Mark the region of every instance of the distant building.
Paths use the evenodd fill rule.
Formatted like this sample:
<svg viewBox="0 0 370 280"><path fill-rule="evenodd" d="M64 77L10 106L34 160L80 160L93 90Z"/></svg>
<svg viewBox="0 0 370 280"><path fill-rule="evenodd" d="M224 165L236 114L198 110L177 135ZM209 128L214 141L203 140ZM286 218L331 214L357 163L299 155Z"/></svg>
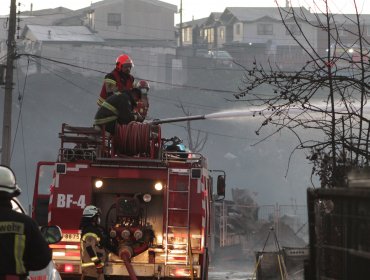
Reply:
<svg viewBox="0 0 370 280"><path fill-rule="evenodd" d="M18 45L25 52L43 57L70 62L84 68L79 70L82 74L103 76L103 73L110 71L114 68L115 59L122 53L127 53L133 58L135 66L133 72L136 77L160 82L151 86L155 87L163 87L167 83L172 83L175 76L170 69L176 52L176 41L174 21L174 15L177 10L175 5L156 0L105 0L92 4L88 7L74 11L62 8L58 8L54 10L49 10L22 12L24 19L20 27L21 33ZM28 71L49 71L45 68L42 70L42 60L38 60L38 67L31 67ZM0 42L0 51L5 50ZM73 69L66 64L64 68ZM3 39L3 44L7 40ZM87 70L93 69L98 71Z"/></svg>
<svg viewBox="0 0 370 280"><path fill-rule="evenodd" d="M174 15L177 11L177 6L156 0L106 0L93 3L87 7L74 11L62 7L37 11L21 12L19 27L19 46L24 46L24 50L44 56L54 52L56 58L61 57L100 71L110 71L117 56L123 52L127 53L135 60L134 74L138 77L162 82L162 87L166 82L182 84L187 78L184 65L196 64L198 68L207 63L207 68L213 65L209 51L224 50L231 54L231 60L247 66L256 61L263 63L268 61L286 70L292 70L304 63L308 57L307 52L315 52L324 58L329 50L326 32L315 27L325 15L316 15L303 7L287 7L280 10L276 7L228 7L221 13L212 12L208 17L174 25ZM333 31L332 41L337 37L349 48L360 48L354 43L356 35L355 15L335 15L338 33ZM370 42L370 15L361 15L362 37ZM6 58L6 27L0 34L0 57ZM346 49L338 50L330 46L330 52L335 53L344 52ZM3 16L0 20L5 27L8 19ZM292 11L298 16L306 20L294 18ZM58 32L64 36L62 43ZM67 46L71 50L62 53ZM369 46L364 46L365 51L369 51ZM355 55L353 60L359 60ZM85 72L91 75L91 70ZM283 24L281 16L285 18Z"/></svg>
<svg viewBox="0 0 370 280"><path fill-rule="evenodd" d="M192 53L196 54L196 49L206 49L210 50L219 49L227 50L240 64L249 65L255 60L262 63L268 60L284 69L293 69L305 62L308 57L307 52L316 53L320 56L326 57L328 51L327 34L324 30L317 28L319 21L324 19L325 15L312 13L304 7L292 7L288 5L280 10L276 7L227 7L222 14L211 13L209 17L182 23L183 41L183 47L193 47ZM335 38L339 38L342 44L348 45L348 49L360 47L355 42L358 35L355 15L334 15L336 26L333 30L331 39L334 44ZM370 37L370 15L361 14L360 18L363 38L369 43ZM187 34L198 34L198 39L194 36L189 40ZM365 51L369 51L369 46L365 46ZM284 17L284 25L280 17ZM299 41L293 40L292 35ZM293 18L293 12L297 17Z"/></svg>
<svg viewBox="0 0 370 280"><path fill-rule="evenodd" d="M88 47L89 49L96 48L101 49L104 43L104 40L92 32L85 26L54 26L32 25L28 25L23 29L22 36L22 43L18 45L22 51L21 53L36 55L34 58L37 63L33 64L37 67L29 71L36 70L39 72L48 72L61 67L55 63L53 64L48 63L48 67L44 69L42 67L43 61L40 57L57 59L60 58L68 59L71 64L82 67L86 66L86 61L90 61L89 68L93 69L99 64L99 56L94 56L91 60L91 56L87 50Z"/></svg>
<svg viewBox="0 0 370 280"><path fill-rule="evenodd" d="M105 0L90 4L91 6L75 11L69 16L59 20L57 25L74 25L79 21L105 40L106 44L113 44L117 45L123 42L133 45L144 45L169 46L176 47L174 20L174 15L177 11L177 6L156 0Z"/></svg>
<svg viewBox="0 0 370 280"><path fill-rule="evenodd" d="M356 25L357 19L356 14L334 14L335 22L337 27L335 30L334 26L331 34L333 43L330 47L332 54L335 52L340 52L347 51L352 48L354 50L359 49L359 41L358 43L359 33L358 26ZM370 14L360 14L360 29L361 35L363 39L363 52L368 54L370 50ZM318 32L318 46L317 50L320 55L325 57L327 56L328 48L327 32L323 30ZM346 50L335 49L334 42L338 38L340 38L341 44L347 46ZM323 20L324 19L324 15L321 15L320 19Z"/></svg>
<svg viewBox="0 0 370 280"><path fill-rule="evenodd" d="M207 19L202 19L201 25L192 25L190 21L183 24L186 29L190 26L199 29L200 41L205 43L203 45L192 43L193 48L206 48L210 50L219 49L224 49L230 52L234 58L242 64L246 65L252 62L256 58L266 61L268 59L283 65L285 61L290 63L294 62L295 58L301 61L303 52L301 46L290 36L282 22L278 8L274 7L266 8L238 7L226 7L223 13L211 13ZM291 15L287 17L288 27L299 37L301 30L308 38L312 47L317 48L317 32L310 24L302 21L299 29ZM314 16L305 8L290 8L300 14L304 14L308 20L313 20ZM303 42L304 47L308 47L308 42ZM187 33L192 32L187 29Z"/></svg>
<svg viewBox="0 0 370 280"><path fill-rule="evenodd" d="M187 46L195 46L204 47L204 39L200 32L202 30L199 28L203 27L204 23L206 22L208 18L200 18L202 19L198 19L183 23L180 31L180 24L177 24L176 27L179 31L178 32L182 32L182 45L186 47ZM180 40L180 36L178 34L178 39ZM180 45L180 41L178 43L179 47Z"/></svg>
<svg viewBox="0 0 370 280"><path fill-rule="evenodd" d="M21 10L19 15L17 15L17 19L19 19L16 31L16 40L22 39L20 37L23 30L27 24L42 25L54 25L58 19L66 17L72 10L66 8L60 7L52 9L46 9L37 11L33 11L31 4L30 11L22 12ZM9 15L0 16L0 25L5 28L0 28L0 64L5 59L1 60L1 59L6 57L7 48L6 43L8 36L8 32Z"/></svg>

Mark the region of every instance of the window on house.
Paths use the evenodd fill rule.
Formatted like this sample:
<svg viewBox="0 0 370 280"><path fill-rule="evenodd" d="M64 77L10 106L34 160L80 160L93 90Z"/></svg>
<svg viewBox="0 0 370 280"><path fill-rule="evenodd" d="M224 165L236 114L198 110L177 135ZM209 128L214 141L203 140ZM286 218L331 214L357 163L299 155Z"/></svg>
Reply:
<svg viewBox="0 0 370 280"><path fill-rule="evenodd" d="M211 28L210 27L207 31L208 36L207 39L208 39L207 42L209 43L213 43L214 41L214 30Z"/></svg>
<svg viewBox="0 0 370 280"><path fill-rule="evenodd" d="M108 26L121 26L121 14L119 13L108 13Z"/></svg>
<svg viewBox="0 0 370 280"><path fill-rule="evenodd" d="M225 32L224 28L221 28L220 31L220 39L223 40L224 40L225 36Z"/></svg>
<svg viewBox="0 0 370 280"><path fill-rule="evenodd" d="M241 33L241 25L240 24L236 24L235 29L235 35L240 35Z"/></svg>
<svg viewBox="0 0 370 280"><path fill-rule="evenodd" d="M260 35L273 35L273 25L271 24L258 24L257 27L257 34Z"/></svg>
<svg viewBox="0 0 370 280"><path fill-rule="evenodd" d="M289 24L291 25L287 25L288 30L287 28L286 31L286 35L290 35L290 33L291 31L291 34L296 36L301 35L300 26L299 26L295 24ZM290 29L290 32L289 31Z"/></svg>
<svg viewBox="0 0 370 280"><path fill-rule="evenodd" d="M186 42L190 42L190 38L191 40L190 36L191 28L184 28L183 31L183 41Z"/></svg>

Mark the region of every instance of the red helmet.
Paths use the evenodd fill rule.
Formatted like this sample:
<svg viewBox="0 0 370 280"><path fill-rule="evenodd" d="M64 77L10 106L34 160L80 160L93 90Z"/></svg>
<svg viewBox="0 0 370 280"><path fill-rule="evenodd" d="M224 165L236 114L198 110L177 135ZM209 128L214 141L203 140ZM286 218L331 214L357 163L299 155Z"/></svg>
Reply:
<svg viewBox="0 0 370 280"><path fill-rule="evenodd" d="M150 88L149 83L145 80L138 80L140 81L136 81L133 86L134 89L139 89L142 94L147 94Z"/></svg>
<svg viewBox="0 0 370 280"><path fill-rule="evenodd" d="M132 59L126 54L122 54L124 55L120 55L116 60L116 68L119 72L120 71L122 70L122 66L127 65L131 66L132 68L134 65Z"/></svg>

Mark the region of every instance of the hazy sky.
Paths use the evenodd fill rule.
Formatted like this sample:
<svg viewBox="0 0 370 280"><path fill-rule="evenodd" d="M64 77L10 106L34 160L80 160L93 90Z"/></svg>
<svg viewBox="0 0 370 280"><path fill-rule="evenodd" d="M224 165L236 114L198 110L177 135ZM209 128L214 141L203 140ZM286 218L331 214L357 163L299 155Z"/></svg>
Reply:
<svg viewBox="0 0 370 280"><path fill-rule="evenodd" d="M261 7L276 6L275 0L197 0L183 0L183 20L184 22L192 20L193 15L195 19L197 19L209 16L210 12L222 12L225 7ZM33 9L36 10L48 8L53 8L61 6L75 10L90 5L91 2L99 2L96 0L47 0L17 0L17 3L20 3L20 7L21 11L30 10L30 4L33 3ZM333 12L352 13L354 12L353 5L354 0L329 0L329 4ZM356 0L359 11L370 14L370 5L364 4L370 0ZM313 7L314 0L291 0L293 6L298 6ZM0 14L3 15L8 14L11 0L2 0L2 4L0 6ZM180 0L163 0L163 2L167 2L175 5L180 6ZM285 6L286 0L278 0L279 5ZM177 15L174 21L179 22L179 18ZM323 3L323 0L316 0L317 3ZM7 5L4 3L10 3Z"/></svg>

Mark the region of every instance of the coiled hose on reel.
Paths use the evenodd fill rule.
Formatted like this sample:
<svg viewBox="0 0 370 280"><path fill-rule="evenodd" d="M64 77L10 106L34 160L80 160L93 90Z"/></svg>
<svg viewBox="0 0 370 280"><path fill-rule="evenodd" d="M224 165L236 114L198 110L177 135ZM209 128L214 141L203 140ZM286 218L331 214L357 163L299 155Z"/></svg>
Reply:
<svg viewBox="0 0 370 280"><path fill-rule="evenodd" d="M114 137L113 138L113 144L114 150L116 154L121 154L129 156L133 156L137 155L154 157L157 152L160 148L161 144L161 133L160 126L147 123L131 122L126 125L117 125Z"/></svg>

